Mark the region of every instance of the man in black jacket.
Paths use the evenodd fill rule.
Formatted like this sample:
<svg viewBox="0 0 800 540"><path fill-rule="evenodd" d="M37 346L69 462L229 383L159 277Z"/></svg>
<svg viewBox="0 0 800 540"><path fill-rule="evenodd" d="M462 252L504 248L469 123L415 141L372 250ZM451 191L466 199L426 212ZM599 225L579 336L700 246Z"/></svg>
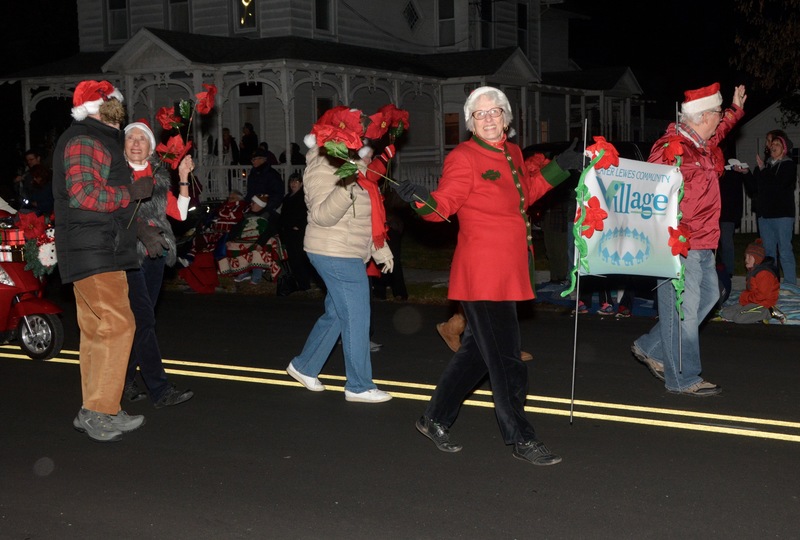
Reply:
<svg viewBox="0 0 800 540"><path fill-rule="evenodd" d="M132 184L130 171L124 158L120 126L125 116L121 93L109 81L89 81L80 82L74 90L72 115L75 120L59 139L54 152L53 192L55 201L56 249L62 283L73 283L80 333L80 363L83 404L73 422L73 427L99 442L119 441L123 433L136 429L144 423L144 416L130 416L119 408L135 327L134 319L128 300L126 270L138 267L136 227L130 225L136 210L135 201L149 197L153 188L153 177L145 177Z"/></svg>

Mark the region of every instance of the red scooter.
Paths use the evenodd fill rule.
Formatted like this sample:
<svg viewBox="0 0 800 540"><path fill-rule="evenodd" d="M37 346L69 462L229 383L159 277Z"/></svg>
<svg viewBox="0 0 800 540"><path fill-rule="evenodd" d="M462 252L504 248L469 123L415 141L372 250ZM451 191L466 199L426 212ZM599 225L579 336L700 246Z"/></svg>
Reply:
<svg viewBox="0 0 800 540"><path fill-rule="evenodd" d="M25 269L26 262L14 262L2 261L0 265L0 342L7 343L17 339L23 352L32 359L45 360L56 356L61 350L64 338L64 329L59 315L63 310L54 303L44 298L43 282L30 271Z"/></svg>

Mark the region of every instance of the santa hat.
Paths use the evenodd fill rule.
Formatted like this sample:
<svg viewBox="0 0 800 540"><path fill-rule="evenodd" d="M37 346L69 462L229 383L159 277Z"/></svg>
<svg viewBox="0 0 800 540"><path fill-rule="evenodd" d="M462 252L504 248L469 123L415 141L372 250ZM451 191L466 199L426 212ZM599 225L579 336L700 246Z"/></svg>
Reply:
<svg viewBox="0 0 800 540"><path fill-rule="evenodd" d="M764 259L766 255L765 249L762 244L762 240L758 237L754 242L748 245L745 251L745 255L751 255L754 259L755 264L760 264Z"/></svg>
<svg viewBox="0 0 800 540"><path fill-rule="evenodd" d="M125 134L127 135L131 129L137 128L143 131L147 136L149 140L150 144L150 154L152 154L155 149L156 145L156 140L148 121L146 119L142 118L128 124L124 129Z"/></svg>
<svg viewBox="0 0 800 540"><path fill-rule="evenodd" d="M260 207L261 208L265 208L267 204L268 199L268 195L264 194L260 195L254 195L251 199L252 203L254 203Z"/></svg>
<svg viewBox="0 0 800 540"><path fill-rule="evenodd" d="M719 83L714 83L711 85L698 89L685 91L685 99L682 105L682 112L685 114L696 114L705 111L714 109L722 105L722 97L719 91L720 87Z"/></svg>
<svg viewBox="0 0 800 540"><path fill-rule="evenodd" d="M71 114L74 119L79 121L84 119L91 114L97 114L102 103L114 98L121 102L124 100L121 92L117 89L108 81L99 81L89 80L80 82L76 87L73 96L73 107L71 110Z"/></svg>

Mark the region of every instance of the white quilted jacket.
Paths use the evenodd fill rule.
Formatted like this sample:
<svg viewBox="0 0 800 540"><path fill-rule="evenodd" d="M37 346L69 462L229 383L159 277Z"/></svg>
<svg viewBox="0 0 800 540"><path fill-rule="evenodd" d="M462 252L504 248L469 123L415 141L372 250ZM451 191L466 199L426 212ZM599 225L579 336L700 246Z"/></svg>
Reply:
<svg viewBox="0 0 800 540"><path fill-rule="evenodd" d="M372 256L377 264L381 264L392 259L392 254L387 244L377 250L372 240L371 219L371 202L368 192L355 183L350 184L346 189L336 185L340 178L334 174L340 164L339 160L327 157L324 152L320 155L319 148L315 146L308 151L306 158L306 167L303 179L306 204L308 208L308 225L305 233L304 248L307 252L333 257L360 258L366 263Z"/></svg>

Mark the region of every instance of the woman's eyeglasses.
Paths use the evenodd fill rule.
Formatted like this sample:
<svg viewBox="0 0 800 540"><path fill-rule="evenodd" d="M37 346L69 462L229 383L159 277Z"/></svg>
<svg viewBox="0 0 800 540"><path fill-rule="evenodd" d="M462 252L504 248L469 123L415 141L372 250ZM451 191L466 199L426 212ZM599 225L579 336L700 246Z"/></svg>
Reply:
<svg viewBox="0 0 800 540"><path fill-rule="evenodd" d="M482 120L488 116L492 118L497 118L505 111L501 108L493 108L488 110L477 110L472 113L472 117L477 120Z"/></svg>

